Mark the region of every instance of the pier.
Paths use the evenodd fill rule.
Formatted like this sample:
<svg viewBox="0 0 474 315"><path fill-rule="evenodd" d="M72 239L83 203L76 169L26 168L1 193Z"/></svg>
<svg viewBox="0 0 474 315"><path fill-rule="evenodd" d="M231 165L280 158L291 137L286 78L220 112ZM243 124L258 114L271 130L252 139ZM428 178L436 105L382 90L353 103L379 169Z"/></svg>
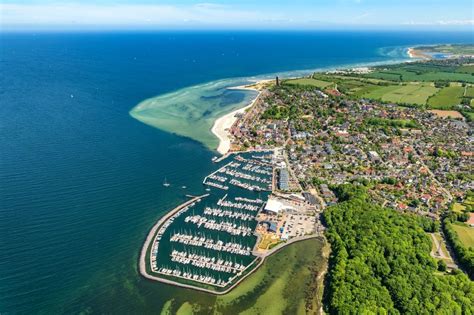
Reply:
<svg viewBox="0 0 474 315"><path fill-rule="evenodd" d="M140 258L140 273L148 279L216 294L223 294L228 292L263 263L262 257L255 256L252 252L256 239L254 233L257 222L257 215L267 200L267 192L271 190L273 167L272 151L233 155L229 162L205 177L202 183L207 186L217 188L210 193L200 196L188 195L191 199L170 211L153 226L143 246ZM202 199L211 195L203 203Z"/></svg>
<svg viewBox="0 0 474 315"><path fill-rule="evenodd" d="M160 280L159 278L151 276L147 271L147 260L146 258L148 251L154 240L156 240L158 235L158 230L174 215L184 208L195 202L196 202L210 195L206 194L204 195L195 197L180 205L175 208L169 212L164 216L153 226L148 235L146 239L142 248L139 263L139 270L142 276L149 279L156 280ZM152 256L150 251L150 261L149 259L150 268L152 268Z"/></svg>

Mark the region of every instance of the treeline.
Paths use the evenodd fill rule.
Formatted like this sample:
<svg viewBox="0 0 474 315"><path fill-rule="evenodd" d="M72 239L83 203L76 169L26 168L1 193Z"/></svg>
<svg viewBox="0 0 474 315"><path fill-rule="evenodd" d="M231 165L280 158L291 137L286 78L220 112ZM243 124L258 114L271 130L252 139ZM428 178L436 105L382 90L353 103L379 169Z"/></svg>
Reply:
<svg viewBox="0 0 474 315"><path fill-rule="evenodd" d="M325 303L326 311L332 314L366 314L370 313L391 314L407 313L412 314L430 314L434 313L453 314L472 314L474 310L474 284L463 273L436 275L437 267L435 260L430 257L431 242L419 223L423 223L415 215L405 215L370 203L365 187L345 184L335 190L341 203L330 207L324 212L324 218L328 228L326 234L332 249L329 272L325 292ZM428 231L433 226L425 226Z"/></svg>

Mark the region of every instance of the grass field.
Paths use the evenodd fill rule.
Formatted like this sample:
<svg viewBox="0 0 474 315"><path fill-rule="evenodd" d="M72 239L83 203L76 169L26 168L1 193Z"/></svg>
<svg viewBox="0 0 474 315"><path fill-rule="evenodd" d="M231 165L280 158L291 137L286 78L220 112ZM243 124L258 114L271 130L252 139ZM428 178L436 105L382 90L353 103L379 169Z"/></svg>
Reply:
<svg viewBox="0 0 474 315"><path fill-rule="evenodd" d="M474 54L474 48L472 44L440 44L442 45L428 46L420 46L416 47L416 49L428 52L438 52L442 53L459 55L460 54L467 54L469 55Z"/></svg>
<svg viewBox="0 0 474 315"><path fill-rule="evenodd" d="M458 86L450 86L442 89L435 95L428 100L428 104L429 108L436 109L451 109L452 107L461 103L461 99L463 95L464 91L464 87Z"/></svg>
<svg viewBox="0 0 474 315"><path fill-rule="evenodd" d="M265 234L262 238L258 246L261 249L268 249L271 244L275 244L279 242L279 239L276 237L272 237L275 235L269 234Z"/></svg>
<svg viewBox="0 0 474 315"><path fill-rule="evenodd" d="M458 235L461 241L467 248L472 247L474 247L474 228L470 227L467 225L463 223L455 223L451 225Z"/></svg>
<svg viewBox="0 0 474 315"><path fill-rule="evenodd" d="M433 86L429 84L409 84L407 85L377 86L371 87L370 91L361 96L362 97L381 100L386 102L405 103L415 104L422 105L426 103L429 97L436 93L438 89Z"/></svg>
<svg viewBox="0 0 474 315"><path fill-rule="evenodd" d="M421 64L400 64L402 65L393 66L386 68L378 68L376 71L363 75L363 77L380 79L398 82L403 81L403 82L414 81L439 81L437 80L464 82L474 83L474 76L471 75L472 71L471 66L466 66L457 68L436 66L437 65Z"/></svg>
<svg viewBox="0 0 474 315"><path fill-rule="evenodd" d="M465 112L465 114L468 118L469 119L472 121L474 121L474 112ZM474 107L474 99L471 103L471 107Z"/></svg>
<svg viewBox="0 0 474 315"><path fill-rule="evenodd" d="M460 67L455 71L462 73L470 73L470 74L474 73L474 65L465 65Z"/></svg>
<svg viewBox="0 0 474 315"><path fill-rule="evenodd" d="M451 209L455 212L460 213L464 210L465 210L466 207L465 206L461 204L456 202L456 203L453 204L453 209Z"/></svg>
<svg viewBox="0 0 474 315"><path fill-rule="evenodd" d="M324 88L328 87L333 84L332 82L328 82L310 78L301 78L299 79L292 79L284 81L284 84L297 85L313 86L324 89Z"/></svg>
<svg viewBox="0 0 474 315"><path fill-rule="evenodd" d="M177 315L191 315L195 312L193 312L193 308L191 304L186 302L179 308L176 314Z"/></svg>
<svg viewBox="0 0 474 315"><path fill-rule="evenodd" d="M321 278L318 282L318 274L326 267L328 254L323 256L323 250L327 251L322 241L313 239L292 244L266 259L262 266L226 295L214 296L202 293L192 293L175 296L162 307L161 314L177 314L181 315L194 314L305 314L311 313L315 315L321 306L322 288ZM161 312L158 308L157 313Z"/></svg>
<svg viewBox="0 0 474 315"><path fill-rule="evenodd" d="M469 86L468 88L467 86L466 94L465 96L469 97L473 97L474 99L474 88L473 86Z"/></svg>

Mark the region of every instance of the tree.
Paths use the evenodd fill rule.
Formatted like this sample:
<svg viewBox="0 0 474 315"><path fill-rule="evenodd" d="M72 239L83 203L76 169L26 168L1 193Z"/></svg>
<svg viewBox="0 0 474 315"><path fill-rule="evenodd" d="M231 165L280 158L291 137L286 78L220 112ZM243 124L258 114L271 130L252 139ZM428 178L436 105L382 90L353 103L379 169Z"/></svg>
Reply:
<svg viewBox="0 0 474 315"><path fill-rule="evenodd" d="M438 271L445 272L447 270L447 266L444 260L439 260L438 263Z"/></svg>
<svg viewBox="0 0 474 315"><path fill-rule="evenodd" d="M331 245L332 252L329 263L328 285L325 291L325 303L326 311L331 314L361 313L416 314L442 313L447 314L463 313L471 314L474 307L474 284L462 273L454 275L436 275L439 265L430 255L432 244L424 230L426 225L431 225L429 221L420 220L418 216L411 214L403 214L379 206L371 202L363 186L346 184L334 188L340 203L327 208L324 213L324 220L327 226L326 235Z"/></svg>

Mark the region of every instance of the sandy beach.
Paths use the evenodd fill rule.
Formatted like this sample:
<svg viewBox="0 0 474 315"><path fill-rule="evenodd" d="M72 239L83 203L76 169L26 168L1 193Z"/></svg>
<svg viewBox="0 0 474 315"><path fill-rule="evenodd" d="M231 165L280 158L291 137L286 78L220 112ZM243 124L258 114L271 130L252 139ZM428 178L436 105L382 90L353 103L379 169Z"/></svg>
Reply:
<svg viewBox="0 0 474 315"><path fill-rule="evenodd" d="M232 126L238 119L237 114L244 113L246 109L251 107L255 102L260 94L260 92L252 102L248 105L242 108L236 110L218 118L215 122L211 130L213 134L215 134L219 139L219 144L217 150L222 155L226 154L230 149L231 144L230 137L230 133L229 131ZM234 87L234 89L248 89L257 90L249 87Z"/></svg>
<svg viewBox="0 0 474 315"><path fill-rule="evenodd" d="M410 58L423 59L430 59L430 56L426 54L422 51L420 51L412 47L409 47L407 53L408 54Z"/></svg>

